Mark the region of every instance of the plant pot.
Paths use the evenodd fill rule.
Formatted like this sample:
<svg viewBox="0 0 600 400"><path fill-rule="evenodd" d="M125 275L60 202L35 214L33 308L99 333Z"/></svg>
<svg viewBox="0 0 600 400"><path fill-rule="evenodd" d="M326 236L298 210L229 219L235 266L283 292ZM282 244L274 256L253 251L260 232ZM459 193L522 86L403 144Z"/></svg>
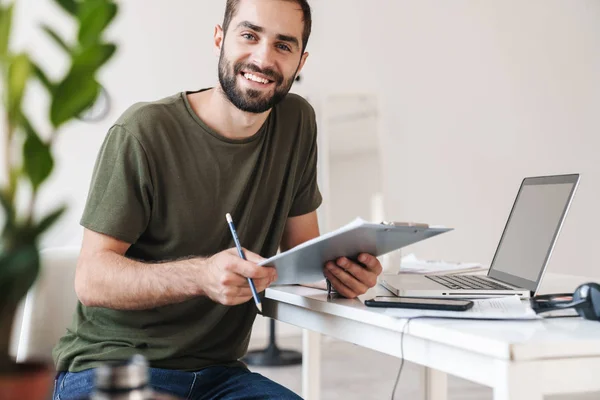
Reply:
<svg viewBox="0 0 600 400"><path fill-rule="evenodd" d="M31 363L13 364L10 372L0 372L0 400L47 400L51 398L55 373L55 367L51 364L30 362Z"/></svg>

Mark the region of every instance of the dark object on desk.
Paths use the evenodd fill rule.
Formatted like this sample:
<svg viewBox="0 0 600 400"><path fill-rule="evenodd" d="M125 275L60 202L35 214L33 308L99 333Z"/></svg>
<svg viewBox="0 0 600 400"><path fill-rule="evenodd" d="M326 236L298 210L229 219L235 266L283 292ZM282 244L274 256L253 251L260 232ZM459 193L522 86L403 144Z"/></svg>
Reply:
<svg viewBox="0 0 600 400"><path fill-rule="evenodd" d="M326 277L327 293L327 299L332 299L336 297L337 292L333 287L330 281Z"/></svg>
<svg viewBox="0 0 600 400"><path fill-rule="evenodd" d="M365 305L372 307L382 307L403 308L452 311L464 311L469 309L473 306L473 302L468 300L458 299L432 298L400 297L388 296L379 296L365 301Z"/></svg>
<svg viewBox="0 0 600 400"><path fill-rule="evenodd" d="M302 353L290 350L282 350L277 347L275 340L275 320L270 319L270 331L268 347L262 350L252 351L248 352L241 360L248 365L255 366L277 366L296 365L302 363Z"/></svg>
<svg viewBox="0 0 600 400"><path fill-rule="evenodd" d="M600 285L596 283L591 282L580 285L573 294L567 293L543 295L533 297L530 301L532 308L536 313L540 313L557 310L571 308L575 308L578 314L586 319L600 321Z"/></svg>

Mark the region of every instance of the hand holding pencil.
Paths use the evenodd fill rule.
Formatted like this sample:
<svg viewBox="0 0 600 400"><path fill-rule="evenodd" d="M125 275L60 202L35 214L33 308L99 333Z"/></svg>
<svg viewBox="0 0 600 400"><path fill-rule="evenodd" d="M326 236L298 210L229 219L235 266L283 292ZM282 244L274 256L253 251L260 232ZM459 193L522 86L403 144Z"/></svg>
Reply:
<svg viewBox="0 0 600 400"><path fill-rule="evenodd" d="M216 302L226 305L234 305L241 304L253 299L253 294L248 279L252 279L257 294L263 291L273 282L277 279L276 268L259 266L258 263L265 259L261 256L246 249L242 249L246 259L240 258L237 248L230 248L207 258L203 269L202 290L204 294Z"/></svg>
<svg viewBox="0 0 600 400"><path fill-rule="evenodd" d="M228 212L226 215L226 219L228 223L230 230L234 240L239 257L246 260L246 257L240 243L231 215ZM262 313L262 308L261 301L258 295L256 288L252 279L252 277L247 277L248 282L250 287L255 304L258 310Z"/></svg>

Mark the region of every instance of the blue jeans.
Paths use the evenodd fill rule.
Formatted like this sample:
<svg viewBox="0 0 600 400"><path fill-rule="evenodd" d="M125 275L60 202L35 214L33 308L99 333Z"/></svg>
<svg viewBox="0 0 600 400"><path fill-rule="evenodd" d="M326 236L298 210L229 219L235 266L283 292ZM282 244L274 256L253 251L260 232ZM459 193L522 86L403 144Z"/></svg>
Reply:
<svg viewBox="0 0 600 400"><path fill-rule="evenodd" d="M293 392L261 375L240 367L224 367L218 366L203 369L197 372L188 372L173 370L150 368L150 381L153 391L162 392L188 400L226 399L231 400L263 400L267 399L288 400L297 400L301 398ZM92 392L94 381L94 369L89 369L78 373L60 372L57 376L54 393L53 400L78 400Z"/></svg>

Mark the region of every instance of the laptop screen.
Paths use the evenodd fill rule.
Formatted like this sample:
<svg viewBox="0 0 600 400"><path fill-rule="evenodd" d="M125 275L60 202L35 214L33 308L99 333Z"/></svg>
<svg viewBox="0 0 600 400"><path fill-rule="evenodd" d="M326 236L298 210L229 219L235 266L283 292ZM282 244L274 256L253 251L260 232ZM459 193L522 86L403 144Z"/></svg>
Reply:
<svg viewBox="0 0 600 400"><path fill-rule="evenodd" d="M538 286L567 212L578 182L579 174L530 178L523 180L491 265L489 276L522 288L535 292Z"/></svg>

